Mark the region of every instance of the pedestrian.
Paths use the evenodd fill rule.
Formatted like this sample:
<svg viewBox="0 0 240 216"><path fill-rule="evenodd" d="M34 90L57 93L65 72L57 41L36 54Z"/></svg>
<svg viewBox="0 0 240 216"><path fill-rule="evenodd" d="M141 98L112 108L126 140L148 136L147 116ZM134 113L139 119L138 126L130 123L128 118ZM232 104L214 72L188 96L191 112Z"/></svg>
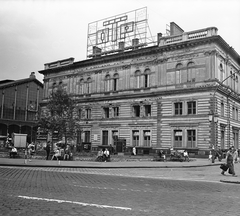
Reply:
<svg viewBox="0 0 240 216"><path fill-rule="evenodd" d="M64 151L64 158L62 159L66 160L70 160L71 154L70 147L67 143L67 145Z"/></svg>
<svg viewBox="0 0 240 216"><path fill-rule="evenodd" d="M132 152L133 155L136 155L136 147L134 145Z"/></svg>
<svg viewBox="0 0 240 216"><path fill-rule="evenodd" d="M208 160L212 160L212 151L209 152L209 156Z"/></svg>
<svg viewBox="0 0 240 216"><path fill-rule="evenodd" d="M50 155L50 143L52 142L48 141L45 148L46 152L46 159L47 161Z"/></svg>
<svg viewBox="0 0 240 216"><path fill-rule="evenodd" d="M58 147L55 151L55 152L52 157L51 160L59 160L61 156L60 148Z"/></svg>
<svg viewBox="0 0 240 216"><path fill-rule="evenodd" d="M226 164L228 168L228 173L235 177L237 177L237 175L235 173L233 160L233 156L235 149L232 147L231 146L228 152L227 151L226 158L227 164ZM225 175L225 170L222 170L221 174L224 175Z"/></svg>
<svg viewBox="0 0 240 216"><path fill-rule="evenodd" d="M96 160L102 162L103 160L103 158L104 154L102 149L99 149Z"/></svg>
<svg viewBox="0 0 240 216"><path fill-rule="evenodd" d="M33 143L33 142L29 144L28 147L29 163L31 161L32 157L33 153L34 155L35 149L35 145Z"/></svg>
<svg viewBox="0 0 240 216"><path fill-rule="evenodd" d="M185 161L189 161L188 162L190 161L187 150L184 150L183 155L185 159Z"/></svg>
<svg viewBox="0 0 240 216"><path fill-rule="evenodd" d="M11 158L15 158L15 157L17 154L17 149L13 146L12 145L10 152L9 151L10 158L13 157Z"/></svg>
<svg viewBox="0 0 240 216"><path fill-rule="evenodd" d="M238 150L236 149L234 149L233 158L234 163L238 163Z"/></svg>
<svg viewBox="0 0 240 216"><path fill-rule="evenodd" d="M104 152L104 159L105 163L106 161L110 161L110 155L108 149L106 148Z"/></svg>

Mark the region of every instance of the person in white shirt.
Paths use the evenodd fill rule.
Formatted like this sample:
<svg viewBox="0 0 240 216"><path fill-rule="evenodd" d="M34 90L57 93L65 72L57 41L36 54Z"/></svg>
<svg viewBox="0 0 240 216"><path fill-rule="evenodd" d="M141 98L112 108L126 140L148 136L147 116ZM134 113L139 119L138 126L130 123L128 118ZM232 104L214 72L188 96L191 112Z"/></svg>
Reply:
<svg viewBox="0 0 240 216"><path fill-rule="evenodd" d="M110 155L108 149L106 148L104 152L104 159L105 163L106 161L110 161Z"/></svg>
<svg viewBox="0 0 240 216"><path fill-rule="evenodd" d="M189 163L190 158L189 160L188 152L185 150L184 149L183 155L185 159L185 161L188 161Z"/></svg>
<svg viewBox="0 0 240 216"><path fill-rule="evenodd" d="M13 157L11 158L15 158L15 157L17 154L17 150L13 145L12 148L10 151L10 158Z"/></svg>

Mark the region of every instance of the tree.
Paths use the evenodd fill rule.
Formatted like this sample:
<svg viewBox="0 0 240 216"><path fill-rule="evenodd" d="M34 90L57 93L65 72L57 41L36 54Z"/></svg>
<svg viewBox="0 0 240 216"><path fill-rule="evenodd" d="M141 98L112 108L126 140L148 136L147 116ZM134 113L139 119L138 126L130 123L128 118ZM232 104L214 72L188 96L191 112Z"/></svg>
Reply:
<svg viewBox="0 0 240 216"><path fill-rule="evenodd" d="M74 101L66 92L63 88L58 88L57 90L53 91L48 102L47 106L43 109L39 122L40 127L41 127L50 132L53 134L55 130L56 131L58 132L58 139L61 140L64 136L65 140L65 145L67 141L70 138L74 139L77 130L78 124L78 117L76 114L75 110L76 110Z"/></svg>

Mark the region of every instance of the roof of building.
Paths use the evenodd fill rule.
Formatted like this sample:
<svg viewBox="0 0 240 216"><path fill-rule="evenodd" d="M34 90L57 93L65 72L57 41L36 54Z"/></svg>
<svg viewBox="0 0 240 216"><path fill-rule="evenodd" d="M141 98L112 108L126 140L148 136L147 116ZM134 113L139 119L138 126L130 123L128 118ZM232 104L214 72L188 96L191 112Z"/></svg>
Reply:
<svg viewBox="0 0 240 216"><path fill-rule="evenodd" d="M180 49L186 46L195 46L196 44L200 44L213 42L220 46L225 52L233 58L236 63L240 65L240 57L238 53L230 46L227 43L221 36L217 34L218 29L215 27L211 27L188 32L184 32L176 23L172 23L172 25L174 32L169 36L162 37L162 33L158 40L158 45L149 46L139 49L135 49L121 52L117 52L107 55L100 53L94 57L90 59L82 60L83 61L74 62L74 58L70 58L61 60L55 62L47 63L45 65L45 69L37 72L44 75L49 73L63 71L61 70L74 69L80 67L88 67L93 65L102 64L106 64L111 61L122 59L130 58L135 56L165 51L171 50Z"/></svg>
<svg viewBox="0 0 240 216"><path fill-rule="evenodd" d="M23 79L15 80L1 80L0 83L0 89L2 89L10 87L15 86L26 83L34 81L32 82L34 82L38 85L43 88L43 83L42 83L38 80L37 80L35 76L31 76L33 77L29 76L31 77Z"/></svg>

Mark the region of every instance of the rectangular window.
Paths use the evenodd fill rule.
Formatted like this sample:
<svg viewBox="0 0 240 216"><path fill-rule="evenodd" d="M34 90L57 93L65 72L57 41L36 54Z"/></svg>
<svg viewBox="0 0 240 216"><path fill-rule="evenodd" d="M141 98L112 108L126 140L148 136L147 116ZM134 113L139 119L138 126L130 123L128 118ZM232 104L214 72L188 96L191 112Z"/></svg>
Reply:
<svg viewBox="0 0 240 216"><path fill-rule="evenodd" d="M104 114L104 118L109 118L109 107L105 107L104 109L103 107Z"/></svg>
<svg viewBox="0 0 240 216"><path fill-rule="evenodd" d="M86 85L87 85L87 89L85 90L87 90L87 94L90 94L91 92L91 83L88 82Z"/></svg>
<svg viewBox="0 0 240 216"><path fill-rule="evenodd" d="M146 105L144 106L145 110L145 116L150 117L151 115L151 105Z"/></svg>
<svg viewBox="0 0 240 216"><path fill-rule="evenodd" d="M118 131L112 131L112 144L114 144L118 139Z"/></svg>
<svg viewBox="0 0 240 216"><path fill-rule="evenodd" d="M102 131L102 145L108 145L108 131Z"/></svg>
<svg viewBox="0 0 240 216"><path fill-rule="evenodd" d="M183 111L182 106L182 102L176 102L178 103L174 103L175 116L176 115L182 115L182 109Z"/></svg>
<svg viewBox="0 0 240 216"><path fill-rule="evenodd" d="M224 149L225 147L225 140L224 142L225 138L225 128L221 126L221 148Z"/></svg>
<svg viewBox="0 0 240 216"><path fill-rule="evenodd" d="M113 115L114 117L118 117L119 115L119 107L113 107Z"/></svg>
<svg viewBox="0 0 240 216"><path fill-rule="evenodd" d="M134 147L135 146L139 146L139 131L135 130L133 131L132 132L132 137L133 141L132 139L133 143L132 141Z"/></svg>
<svg viewBox="0 0 240 216"><path fill-rule="evenodd" d="M136 117L140 117L140 106L139 105L135 105L134 107L133 105L133 116Z"/></svg>
<svg viewBox="0 0 240 216"><path fill-rule="evenodd" d="M113 91L117 91L118 89L118 79L113 79Z"/></svg>
<svg viewBox="0 0 240 216"><path fill-rule="evenodd" d="M235 120L238 120L238 109L236 107L236 113Z"/></svg>
<svg viewBox="0 0 240 216"><path fill-rule="evenodd" d="M236 108L232 107L232 119L235 119L235 109Z"/></svg>
<svg viewBox="0 0 240 216"><path fill-rule="evenodd" d="M84 131L85 135L85 139L84 142L90 142L90 131Z"/></svg>
<svg viewBox="0 0 240 216"><path fill-rule="evenodd" d="M81 131L77 131L77 143L78 147L77 147L79 151L79 145L81 144L82 140L81 141L82 137Z"/></svg>
<svg viewBox="0 0 240 216"><path fill-rule="evenodd" d="M182 147L182 130L174 130L174 147Z"/></svg>
<svg viewBox="0 0 240 216"><path fill-rule="evenodd" d="M188 112L189 115L194 114L196 114L196 102L194 101L190 101L192 102L187 102Z"/></svg>
<svg viewBox="0 0 240 216"><path fill-rule="evenodd" d="M144 76L144 86L145 88L149 87L149 76L150 75L146 74Z"/></svg>
<svg viewBox="0 0 240 216"><path fill-rule="evenodd" d="M91 109L87 108L89 109L86 109L86 117L87 119L91 119Z"/></svg>
<svg viewBox="0 0 240 216"><path fill-rule="evenodd" d="M238 144L239 134L239 130L233 129L232 136L233 134L233 136L232 140L233 138L232 142L233 146L237 149L239 148Z"/></svg>
<svg viewBox="0 0 240 216"><path fill-rule="evenodd" d="M221 106L221 116L224 116L224 103L222 101Z"/></svg>
<svg viewBox="0 0 240 216"><path fill-rule="evenodd" d="M144 139L143 146L148 147L150 147L151 143L151 134L150 130L145 130L144 132L143 130Z"/></svg>
<svg viewBox="0 0 240 216"><path fill-rule="evenodd" d="M196 145L196 130L187 130L187 147L190 148L194 148Z"/></svg>

